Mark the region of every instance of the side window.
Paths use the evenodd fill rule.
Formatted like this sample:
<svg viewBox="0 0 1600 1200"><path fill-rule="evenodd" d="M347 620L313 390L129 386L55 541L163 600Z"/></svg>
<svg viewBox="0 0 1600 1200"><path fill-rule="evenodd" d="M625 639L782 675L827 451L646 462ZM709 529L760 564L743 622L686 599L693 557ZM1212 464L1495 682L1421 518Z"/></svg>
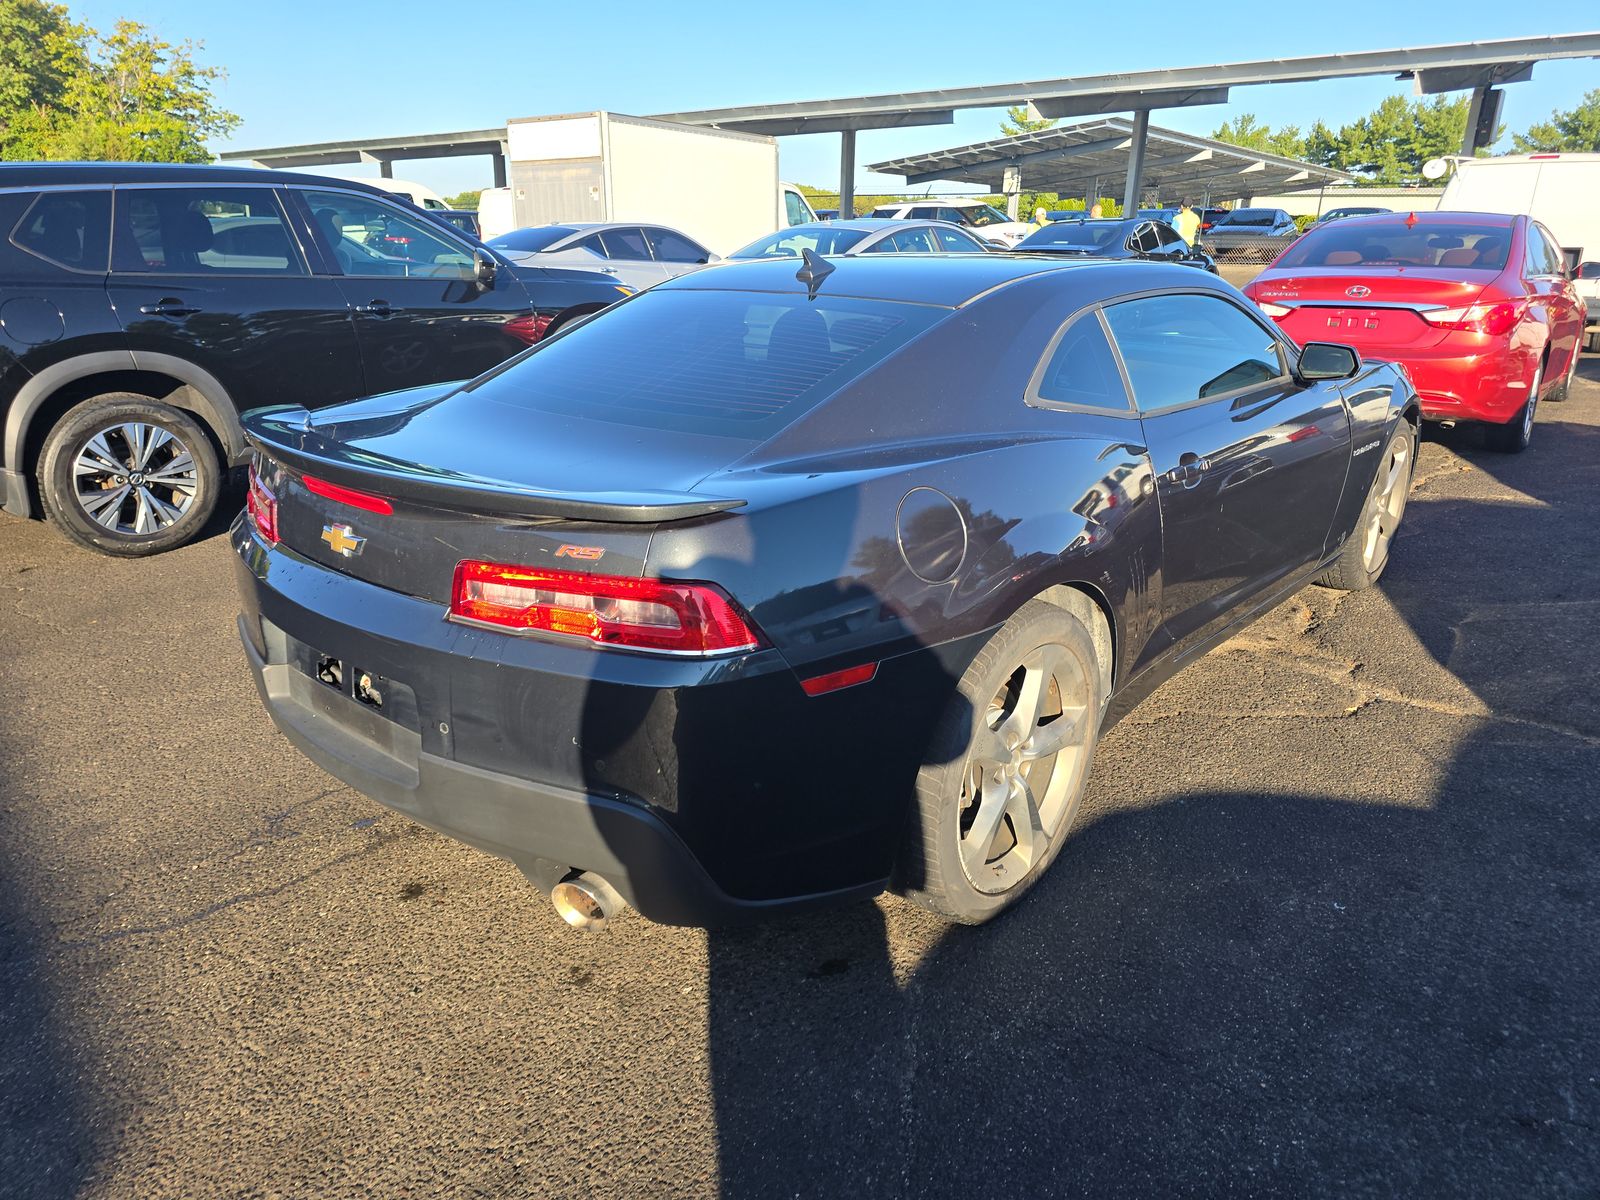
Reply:
<svg viewBox="0 0 1600 1200"><path fill-rule="evenodd" d="M985 248L973 238L958 230L938 226L933 231L941 250L949 252L982 252Z"/></svg>
<svg viewBox="0 0 1600 1200"><path fill-rule="evenodd" d="M934 249L927 227L919 227L896 232L865 249L862 253L932 253Z"/></svg>
<svg viewBox="0 0 1600 1200"><path fill-rule="evenodd" d="M1170 294L1127 301L1108 307L1104 313L1125 365L1138 408L1146 412L1213 397L1276 380L1287 374L1278 342L1272 334L1242 310L1221 297L1195 294Z"/></svg>
<svg viewBox="0 0 1600 1200"><path fill-rule="evenodd" d="M109 190L86 190L79 192L49 192L41 194L24 215L10 237L13 243L41 258L74 270L103 274L107 269L111 228L111 194Z"/></svg>
<svg viewBox="0 0 1600 1200"><path fill-rule="evenodd" d="M1530 224L1527 234L1526 267L1528 275L1547 276L1561 274L1561 255L1554 251L1548 239L1540 227Z"/></svg>
<svg viewBox="0 0 1600 1200"><path fill-rule="evenodd" d="M658 261L673 263L701 263L706 261L709 255L707 250L683 236L669 230L652 228L645 230Z"/></svg>
<svg viewBox="0 0 1600 1200"><path fill-rule="evenodd" d="M911 209L907 215L912 219L927 220L935 219L939 210L935 207L931 206L919 206Z"/></svg>
<svg viewBox="0 0 1600 1200"><path fill-rule="evenodd" d="M801 196L793 192L784 191L786 217L788 225L792 226L811 222L813 218L806 208L805 202Z"/></svg>
<svg viewBox="0 0 1600 1200"><path fill-rule="evenodd" d="M641 229L635 228L606 229L599 235L608 258L619 260L650 261L651 255Z"/></svg>
<svg viewBox="0 0 1600 1200"><path fill-rule="evenodd" d="M266 188L189 187L181 188L120 188L116 189L112 270L124 273L187 274L260 274L303 275L307 271L291 238L274 191Z"/></svg>
<svg viewBox="0 0 1600 1200"><path fill-rule="evenodd" d="M344 275L360 277L391 276L469 280L475 278L472 254L463 244L453 240L443 227L423 218L415 218L382 200L352 193L309 191L302 193L313 215L316 231Z"/></svg>
<svg viewBox="0 0 1600 1200"><path fill-rule="evenodd" d="M608 256L602 243L600 235L596 233L564 246L562 251L583 251L599 259L606 259Z"/></svg>
<svg viewBox="0 0 1600 1200"><path fill-rule="evenodd" d="M1164 248L1177 244L1183 240L1179 234L1170 226L1162 222L1158 222L1153 225L1158 247Z"/></svg>
<svg viewBox="0 0 1600 1200"><path fill-rule="evenodd" d="M1154 251L1159 245L1154 224L1150 222L1145 222L1138 226L1133 236L1129 239L1131 248L1142 253L1148 253Z"/></svg>
<svg viewBox="0 0 1600 1200"><path fill-rule="evenodd" d="M1050 404L1078 405L1119 412L1129 412L1129 401L1115 357L1096 313L1089 312L1075 319L1066 329L1050 353L1034 393L1037 400Z"/></svg>

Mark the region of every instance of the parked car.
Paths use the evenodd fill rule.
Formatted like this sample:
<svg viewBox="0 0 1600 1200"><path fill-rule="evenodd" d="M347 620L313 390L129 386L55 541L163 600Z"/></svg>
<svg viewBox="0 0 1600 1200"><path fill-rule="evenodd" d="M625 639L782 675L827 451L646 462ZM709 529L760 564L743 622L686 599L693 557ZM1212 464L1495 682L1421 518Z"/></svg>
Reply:
<svg viewBox="0 0 1600 1200"><path fill-rule="evenodd" d="M663 227L630 223L569 223L522 228L492 239L487 244L517 263L601 271L638 290L718 260L718 256L680 232Z"/></svg>
<svg viewBox="0 0 1600 1200"><path fill-rule="evenodd" d="M1295 345L1226 282L1162 263L1077 263L1024 255L817 257L801 260L737 262L662 283L477 381L310 413L289 409L254 416L252 507L231 531L242 593L241 635L266 708L289 740L336 777L420 822L516 862L576 925L607 917L623 899L656 921L706 925L894 889L954 921L983 922L1019 898L1046 868L1072 828L1099 736L1162 680L1308 582L1362 589L1385 569L1417 449L1418 403L1404 372L1332 344Z"/></svg>
<svg viewBox="0 0 1600 1200"><path fill-rule="evenodd" d="M753 242L728 256L732 260L781 257L800 258L807 249L823 256L885 253L910 254L959 253L988 253L991 247L957 226L944 222L872 218L859 218L851 220L835 220L791 227Z"/></svg>
<svg viewBox="0 0 1600 1200"><path fill-rule="evenodd" d="M48 514L64 534L85 547L116 555L142 555L179 546L200 531L222 492L224 467L247 454L239 418L246 409L289 401L313 409L367 395L477 375L572 319L594 312L627 292L608 276L576 272L518 272L501 258L380 189L356 182L248 168L115 164L0 164L0 358L0 498L7 513L25 517Z"/></svg>
<svg viewBox="0 0 1600 1200"><path fill-rule="evenodd" d="M1139 217L1135 219L1097 219L1055 222L1040 228L1017 245L1016 252L1039 253L1090 258L1121 259L1148 259L1180 263L1217 273L1217 268L1210 256L1198 247L1191 247L1167 222Z"/></svg>
<svg viewBox="0 0 1600 1200"><path fill-rule="evenodd" d="M1587 309L1587 349L1600 353L1600 203L1600 153L1540 153L1454 160L1454 169L1439 206L1447 210L1525 214L1542 224L1554 238Z"/></svg>
<svg viewBox="0 0 1600 1200"><path fill-rule="evenodd" d="M425 185L412 181L381 177L366 181L375 187L392 194L400 196L416 207L431 211L449 211L449 205L438 193Z"/></svg>
<svg viewBox="0 0 1600 1200"><path fill-rule="evenodd" d="M1141 208L1136 211L1136 217L1157 221L1170 225L1180 210L1176 208Z"/></svg>
<svg viewBox="0 0 1600 1200"><path fill-rule="evenodd" d="M1382 214L1392 212L1390 208L1375 206L1343 206L1328 211L1318 217L1316 223L1321 224L1349 217Z"/></svg>
<svg viewBox="0 0 1600 1200"><path fill-rule="evenodd" d="M1243 208L1232 210L1212 224L1213 235L1234 234L1257 237L1281 236L1297 233L1297 227L1293 217L1282 209L1256 208Z"/></svg>
<svg viewBox="0 0 1600 1200"><path fill-rule="evenodd" d="M941 221L965 227L977 237L1002 249L1009 249L1038 227L1029 222L1014 221L988 204L976 199L940 198L921 202L878 205L870 215L875 218Z"/></svg>
<svg viewBox="0 0 1600 1200"><path fill-rule="evenodd" d="M1199 217L1201 222L1200 228L1201 232L1208 232L1231 210L1219 207L1204 207L1194 210Z"/></svg>
<svg viewBox="0 0 1600 1200"><path fill-rule="evenodd" d="M429 209L430 215L476 240L481 233L476 210L461 210L449 209L443 210Z"/></svg>
<svg viewBox="0 0 1600 1200"><path fill-rule="evenodd" d="M1565 397L1578 364L1584 307L1564 269L1558 247L1542 225L1524 216L1446 212L1360 216L1313 227L1244 290L1293 339L1338 337L1370 355L1402 363L1417 386L1425 418L1482 421L1490 447L1516 453L1528 446L1538 401Z"/></svg>

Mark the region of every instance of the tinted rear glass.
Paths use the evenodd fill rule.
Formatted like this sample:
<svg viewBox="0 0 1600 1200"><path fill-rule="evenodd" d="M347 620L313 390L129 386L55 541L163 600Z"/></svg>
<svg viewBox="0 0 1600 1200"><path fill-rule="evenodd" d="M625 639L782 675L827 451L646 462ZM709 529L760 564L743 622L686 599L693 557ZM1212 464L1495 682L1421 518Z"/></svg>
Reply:
<svg viewBox="0 0 1600 1200"><path fill-rule="evenodd" d="M1390 267L1440 267L1452 270L1500 272L1506 265L1512 230L1507 226L1472 221L1407 223L1402 216L1391 220L1337 221L1312 229L1275 264L1280 268L1337 267L1356 269Z"/></svg>
<svg viewBox="0 0 1600 1200"><path fill-rule="evenodd" d="M1050 224L1027 236L1021 244L1021 248L1030 248L1046 245L1057 245L1093 248L1120 243L1132 229L1132 225L1124 222L1070 222Z"/></svg>
<svg viewBox="0 0 1600 1200"><path fill-rule="evenodd" d="M518 252L534 252L542 250L556 242L578 231L570 227L552 226L519 229L499 236L485 243L496 249Z"/></svg>
<svg viewBox="0 0 1600 1200"><path fill-rule="evenodd" d="M511 407L615 422L625 425L764 440L946 315L948 310L929 306L821 297L810 303L804 296L671 289L647 292L556 339L471 389L471 395Z"/></svg>
<svg viewBox="0 0 1600 1200"><path fill-rule="evenodd" d="M731 257L738 259L769 257L800 257L803 250L808 248L822 255L839 254L850 249L867 236L864 231L847 228L832 228L825 225L802 225L762 238L734 252Z"/></svg>
<svg viewBox="0 0 1600 1200"><path fill-rule="evenodd" d="M1222 223L1230 225L1257 226L1270 226L1275 223L1277 216L1277 210L1249 209L1239 209L1227 214Z"/></svg>
<svg viewBox="0 0 1600 1200"><path fill-rule="evenodd" d="M108 264L111 218L110 192L87 190L79 192L46 192L32 205L12 234L12 241L40 257L75 270L105 273Z"/></svg>

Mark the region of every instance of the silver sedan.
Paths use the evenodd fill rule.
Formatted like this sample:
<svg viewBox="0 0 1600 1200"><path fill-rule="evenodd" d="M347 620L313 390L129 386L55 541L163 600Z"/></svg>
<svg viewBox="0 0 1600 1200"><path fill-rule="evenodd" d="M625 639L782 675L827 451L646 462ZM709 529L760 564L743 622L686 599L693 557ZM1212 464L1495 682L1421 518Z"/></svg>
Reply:
<svg viewBox="0 0 1600 1200"><path fill-rule="evenodd" d="M686 273L718 260L716 255L681 232L665 227L632 223L565 223L523 228L493 238L485 243L513 261L529 265L593 270L616 276L618 281L640 291L673 276Z"/></svg>
<svg viewBox="0 0 1600 1200"><path fill-rule="evenodd" d="M729 259L751 259L800 256L806 248L822 255L847 256L874 253L912 254L967 253L988 253L989 247L954 223L929 220L860 218L797 225L759 239L729 255Z"/></svg>

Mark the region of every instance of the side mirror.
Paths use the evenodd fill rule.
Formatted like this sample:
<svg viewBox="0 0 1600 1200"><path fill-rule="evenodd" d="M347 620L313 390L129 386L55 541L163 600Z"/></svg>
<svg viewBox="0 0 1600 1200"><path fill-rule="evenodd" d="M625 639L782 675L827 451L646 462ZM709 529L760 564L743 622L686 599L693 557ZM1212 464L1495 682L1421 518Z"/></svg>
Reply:
<svg viewBox="0 0 1600 1200"><path fill-rule="evenodd" d="M493 256L481 248L475 248L473 254L474 277L477 284L485 288L491 288L494 284L498 269L498 264Z"/></svg>
<svg viewBox="0 0 1600 1200"><path fill-rule="evenodd" d="M1600 262L1592 261L1586 261L1579 265L1574 277L1578 279L1600 279Z"/></svg>
<svg viewBox="0 0 1600 1200"><path fill-rule="evenodd" d="M1347 379L1356 374L1360 367L1360 356L1353 348L1340 344L1321 342L1307 342L1302 350L1297 372L1301 379L1308 382Z"/></svg>

